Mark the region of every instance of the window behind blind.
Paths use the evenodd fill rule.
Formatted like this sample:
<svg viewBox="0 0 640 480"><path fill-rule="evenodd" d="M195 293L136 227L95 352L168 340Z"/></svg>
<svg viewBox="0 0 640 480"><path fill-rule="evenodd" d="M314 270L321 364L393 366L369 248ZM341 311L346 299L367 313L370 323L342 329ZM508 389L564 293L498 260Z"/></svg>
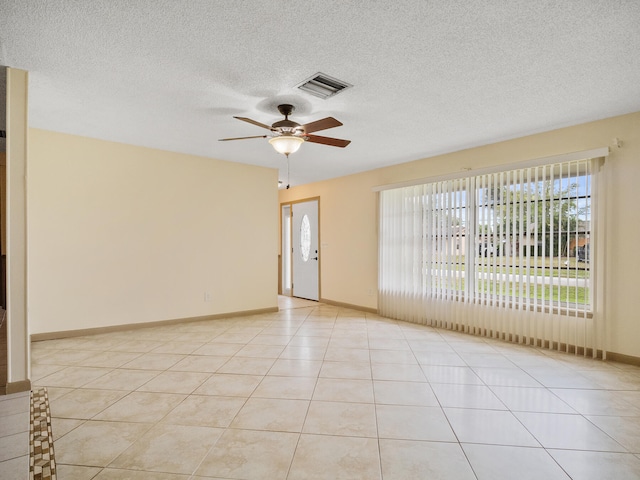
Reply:
<svg viewBox="0 0 640 480"><path fill-rule="evenodd" d="M592 348L596 332L593 319L594 279L594 252L595 200L592 168L600 166L600 159L583 159L469 176L380 191L379 261L379 312L390 317L555 348Z"/></svg>

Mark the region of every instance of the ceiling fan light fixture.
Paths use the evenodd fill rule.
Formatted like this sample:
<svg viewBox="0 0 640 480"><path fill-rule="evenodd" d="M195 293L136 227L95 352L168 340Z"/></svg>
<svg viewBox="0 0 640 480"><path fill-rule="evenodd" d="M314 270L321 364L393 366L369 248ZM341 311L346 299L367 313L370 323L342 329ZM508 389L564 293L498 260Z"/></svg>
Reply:
<svg viewBox="0 0 640 480"><path fill-rule="evenodd" d="M297 151L302 143L304 143L304 138L299 136L287 135L281 135L268 139L269 142L274 148L277 152L286 156Z"/></svg>

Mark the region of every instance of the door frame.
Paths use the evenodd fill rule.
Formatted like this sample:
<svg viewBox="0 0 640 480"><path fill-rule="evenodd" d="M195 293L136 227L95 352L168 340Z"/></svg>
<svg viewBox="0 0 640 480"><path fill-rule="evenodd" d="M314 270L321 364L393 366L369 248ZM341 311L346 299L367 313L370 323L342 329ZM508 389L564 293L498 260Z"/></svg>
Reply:
<svg viewBox="0 0 640 480"><path fill-rule="evenodd" d="M283 236L283 218L282 214L284 206L290 206L291 218L293 220L293 205L316 200L318 208L318 223L317 227L318 235L318 297L320 302L322 298L322 279L321 268L322 264L321 219L321 205L320 196L316 196L280 203L279 207L280 229L279 227L280 237L280 260L279 269L283 274L279 277L284 278L285 253L283 250L284 241ZM294 283L293 272L293 262L290 260L289 265L290 269L289 274L292 284ZM292 245L293 239L293 229L289 228L289 245ZM284 295L284 288L282 280L279 283L279 289ZM293 289L290 289L289 296L293 296ZM287 254L291 255L290 250Z"/></svg>

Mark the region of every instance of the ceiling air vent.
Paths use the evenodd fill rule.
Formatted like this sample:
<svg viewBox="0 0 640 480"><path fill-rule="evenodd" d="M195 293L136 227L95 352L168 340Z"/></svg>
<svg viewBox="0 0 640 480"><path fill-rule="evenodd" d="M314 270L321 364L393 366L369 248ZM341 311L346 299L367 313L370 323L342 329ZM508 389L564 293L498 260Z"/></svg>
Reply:
<svg viewBox="0 0 640 480"><path fill-rule="evenodd" d="M333 96L343 91L348 88L352 87L352 85L342 81L319 72L313 76L296 86L303 91L312 95L325 99Z"/></svg>

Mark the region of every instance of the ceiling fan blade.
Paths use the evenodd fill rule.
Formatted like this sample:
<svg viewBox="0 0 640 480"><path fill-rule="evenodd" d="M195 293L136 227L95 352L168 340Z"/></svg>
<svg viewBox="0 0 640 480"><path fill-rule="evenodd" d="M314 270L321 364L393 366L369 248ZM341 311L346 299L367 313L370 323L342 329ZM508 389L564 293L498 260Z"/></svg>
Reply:
<svg viewBox="0 0 640 480"><path fill-rule="evenodd" d="M241 137L229 138L219 139L219 141L226 141L239 140L257 138L266 138L269 136L265 135L261 135L257 136L253 136Z"/></svg>
<svg viewBox="0 0 640 480"><path fill-rule="evenodd" d="M271 127L260 122L253 120L249 118L243 117L233 116L237 119L266 129L271 130Z"/></svg>
<svg viewBox="0 0 640 480"><path fill-rule="evenodd" d="M343 148L350 144L351 142L350 140L346 140L328 137L313 135L305 135L306 141L313 143L315 143Z"/></svg>
<svg viewBox="0 0 640 480"><path fill-rule="evenodd" d="M304 128L305 133L310 133L340 126L344 125L339 121L332 117L326 117L326 118L309 123L301 126Z"/></svg>

